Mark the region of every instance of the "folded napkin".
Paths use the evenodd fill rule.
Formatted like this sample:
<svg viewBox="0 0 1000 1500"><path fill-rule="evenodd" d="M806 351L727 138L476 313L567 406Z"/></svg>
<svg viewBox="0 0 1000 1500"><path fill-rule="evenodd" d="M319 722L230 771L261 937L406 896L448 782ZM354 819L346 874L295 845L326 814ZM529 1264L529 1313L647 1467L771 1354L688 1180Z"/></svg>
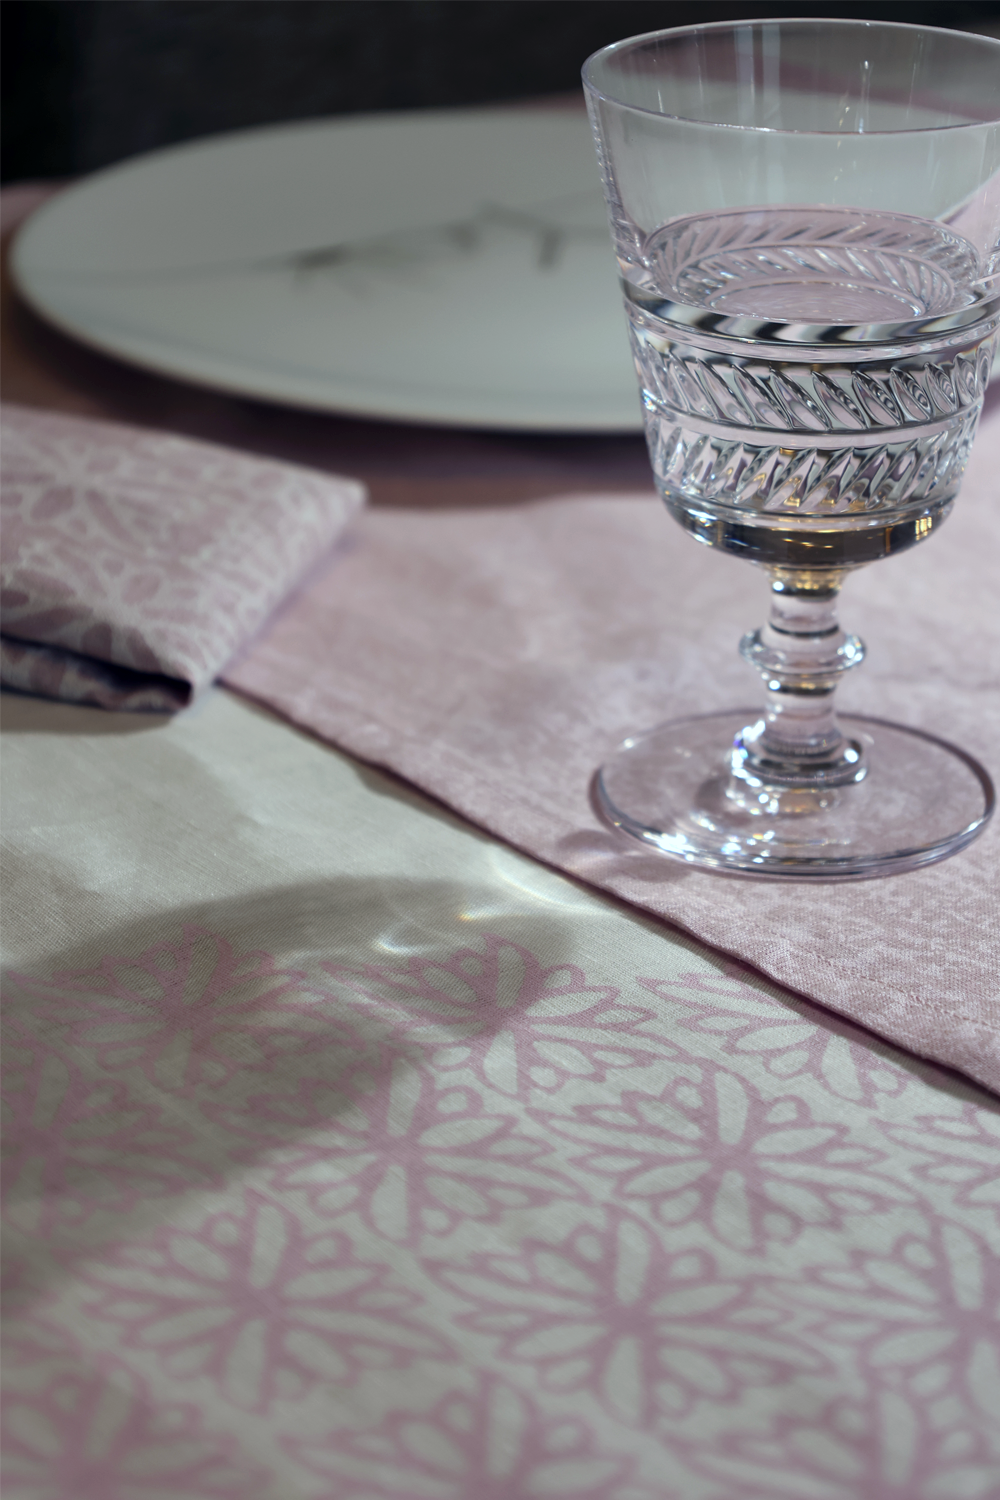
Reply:
<svg viewBox="0 0 1000 1500"><path fill-rule="evenodd" d="M331 544L365 498L361 485L292 465L253 458L222 447L120 425L6 406L0 415L2 478L2 553L0 557L0 681L19 690L116 709L168 711L182 707L215 676Z"/></svg>
<svg viewBox="0 0 1000 1500"><path fill-rule="evenodd" d="M930 868L854 884L799 885L728 878L674 863L614 834L599 823L587 796L594 769L627 733L675 716L755 703L761 683L736 655L740 633L764 620L768 604L766 577L753 567L692 543L649 495L563 498L511 509L422 513L370 511L358 522L351 554L304 589L223 680L362 758L388 767L512 844L679 926L702 941L754 965L784 986L830 1006L909 1049L966 1071L989 1087L1000 1089L999 832L995 825L963 853ZM869 641L870 657L840 690L844 708L919 725L961 744L996 772L1000 700L995 648L995 506L1000 458L1000 405L984 421L955 513L929 543L856 574L845 587L841 618ZM804 1066L791 1038L771 1061L779 1077Z"/></svg>

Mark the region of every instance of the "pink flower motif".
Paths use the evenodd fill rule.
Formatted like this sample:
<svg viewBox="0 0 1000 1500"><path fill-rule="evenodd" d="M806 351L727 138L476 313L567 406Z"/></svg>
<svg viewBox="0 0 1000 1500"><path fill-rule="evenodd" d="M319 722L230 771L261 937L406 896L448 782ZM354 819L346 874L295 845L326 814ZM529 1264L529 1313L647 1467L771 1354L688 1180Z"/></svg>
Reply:
<svg viewBox="0 0 1000 1500"><path fill-rule="evenodd" d="M376 1496L394 1500L412 1500L418 1495L445 1500L529 1500L533 1497L564 1496L571 1500L625 1500L656 1500L646 1488L626 1484L635 1467L634 1459L603 1450L595 1434L580 1420L546 1416L531 1398L497 1377L483 1376L471 1395L450 1392L425 1413L402 1413L389 1416L376 1431L333 1432L324 1440L285 1439L284 1447L298 1461L330 1485L329 1494L343 1500Z"/></svg>
<svg viewBox="0 0 1000 1500"><path fill-rule="evenodd" d="M955 1406L950 1396L940 1390L935 1401L927 1401L909 1391L884 1388L859 1401L843 1395L832 1403L817 1404L811 1418L785 1415L773 1421L766 1435L735 1427L715 1434L711 1445L680 1441L676 1447L687 1466L711 1486L725 1486L720 1492L744 1500L771 1500L772 1496L788 1494L871 1500L953 1500L969 1496L989 1500L1000 1491L1000 1464L984 1442L958 1421L946 1432L934 1431L943 1424L940 1413Z"/></svg>
<svg viewBox="0 0 1000 1500"><path fill-rule="evenodd" d="M258 951L237 955L225 939L196 926L185 927L180 943L158 943L137 957L110 955L92 970L57 973L50 982L13 975L28 1000L22 1011L24 1026L58 1026L69 1043L92 1054L100 1067L109 1070L138 1068L155 1087L177 1093L201 1086L219 1087L237 1072L253 1066L267 1067L297 1045L303 1052L334 1039L347 1050L358 1046L354 1035L334 1021L300 971L277 968L271 955Z"/></svg>
<svg viewBox="0 0 1000 1500"><path fill-rule="evenodd" d="M195 1405L152 1402L144 1383L117 1361L108 1361L100 1372L82 1370L79 1359L62 1358L48 1377L30 1379L31 1347L8 1344L5 1355L9 1376L17 1378L21 1388L7 1399L3 1409L5 1490L12 1496L63 1500L131 1500L250 1500L273 1492L264 1471L243 1461L232 1438L208 1433Z"/></svg>
<svg viewBox="0 0 1000 1500"><path fill-rule="evenodd" d="M948 1114L918 1116L912 1123L885 1126L885 1133L914 1157L913 1176L922 1184L940 1194L942 1188L948 1190L954 1203L962 1208L995 1213L1000 1206L1000 1120L991 1110L967 1102L960 1115Z"/></svg>
<svg viewBox="0 0 1000 1500"><path fill-rule="evenodd" d="M535 1368L546 1389L563 1392L588 1391L619 1420L636 1427L649 1427L658 1409L672 1416L687 1414L700 1402L737 1401L746 1386L778 1386L784 1381L825 1370L824 1355L772 1332L782 1313L756 1303L754 1281L720 1278L707 1254L697 1250L669 1254L645 1223L617 1210L608 1210L606 1231L580 1227L557 1246L527 1239L512 1256L486 1252L468 1257L464 1264L436 1266L439 1279L471 1304L471 1311L456 1318L458 1325L495 1338L500 1357Z"/></svg>
<svg viewBox="0 0 1000 1500"><path fill-rule="evenodd" d="M118 1325L121 1346L153 1352L173 1376L208 1374L226 1399L250 1411L265 1412L276 1398L296 1399L319 1382L354 1385L367 1370L407 1367L420 1358L447 1358L450 1352L440 1338L409 1316L421 1299L383 1264L357 1259L343 1234L308 1236L295 1216L277 1202L248 1190L242 1210L212 1213L198 1233L165 1227L148 1240L126 1247L84 1270L82 1279L95 1292L86 1309L93 1318Z"/></svg>
<svg viewBox="0 0 1000 1500"><path fill-rule="evenodd" d="M758 1059L779 1079L809 1075L818 1079L829 1093L857 1104L876 1105L880 1099L900 1093L905 1086L907 1074L896 1061L871 1048L870 1038L849 1022L829 1015L817 1027L814 1007L772 1000L745 982L743 968L730 961L715 981L700 972L687 972L669 979L637 978L636 983L673 1006L673 1025L679 1033L687 1030L711 1038L716 1054ZM678 1013L678 1000L685 1006L688 1014Z"/></svg>
<svg viewBox="0 0 1000 1500"><path fill-rule="evenodd" d="M664 1047L641 1032L654 1015L652 1009L623 1004L615 987L588 985L582 970L573 964L544 968L527 949L502 937L484 934L484 952L461 948L445 961L414 959L397 968L366 964L360 971L329 963L322 966L352 993L355 1004L395 1015L397 1037L424 1046L452 1043L455 1047L451 1065L471 1067L485 1086L527 1101L535 1090L553 1091L574 1078L601 1085L611 1070L646 1065L664 1054Z"/></svg>
<svg viewBox="0 0 1000 1500"><path fill-rule="evenodd" d="M904 1231L882 1254L854 1250L835 1265L821 1266L796 1279L777 1279L759 1295L762 1303L782 1312L781 1327L805 1345L825 1352L851 1379L837 1381L828 1397L814 1384L808 1410L785 1411L764 1434L722 1430L710 1451L694 1442L685 1458L718 1480L755 1482L765 1494L778 1491L777 1478L792 1463L808 1485L840 1483L850 1495L885 1497L919 1495L930 1500L950 1500L959 1495L983 1497L1000 1491L1000 1427L996 1424L1000 1371L995 1312L1000 1296L1000 1264L990 1244L957 1224L945 1222L929 1230L919 1221L921 1232Z"/></svg>
<svg viewBox="0 0 1000 1500"><path fill-rule="evenodd" d="M352 1090L335 1105L325 1083L302 1084L293 1098L264 1093L247 1101L245 1130L253 1129L260 1141L290 1140L295 1143L268 1154L276 1169L269 1184L276 1193L305 1189L314 1212L333 1216L351 1204L375 1233L417 1247L422 1231L447 1235L468 1219L484 1224L562 1199L582 1201L578 1185L539 1161L549 1154L548 1143L520 1132L511 1116L485 1111L475 1090L446 1084L399 1055L391 1071L372 1090ZM259 1160L261 1147L255 1143L250 1156Z"/></svg>
<svg viewBox="0 0 1000 1500"><path fill-rule="evenodd" d="M705 1230L715 1235L725 1248L762 1252L768 1240L787 1241L811 1226L838 1227L848 1213L858 1214L916 1202L914 1195L876 1172L884 1153L848 1142L845 1125L814 1120L805 1101L791 1096L769 1100L726 1068L704 1061L683 1064L659 1096L633 1091L624 1092L617 1104L584 1104L560 1115L546 1115L548 1130L578 1146L570 1160L587 1171L606 1178L613 1199L648 1203L663 1223L676 1226L698 1216Z"/></svg>
<svg viewBox="0 0 1000 1500"><path fill-rule="evenodd" d="M125 1214L149 1197L183 1191L207 1175L190 1154L192 1132L163 1122L159 1109L129 1096L123 1085L113 1080L89 1080L59 1051L10 1036L4 1054L5 1167L2 1189L7 1220L43 1239L61 1230L76 1233L97 1208Z"/></svg>

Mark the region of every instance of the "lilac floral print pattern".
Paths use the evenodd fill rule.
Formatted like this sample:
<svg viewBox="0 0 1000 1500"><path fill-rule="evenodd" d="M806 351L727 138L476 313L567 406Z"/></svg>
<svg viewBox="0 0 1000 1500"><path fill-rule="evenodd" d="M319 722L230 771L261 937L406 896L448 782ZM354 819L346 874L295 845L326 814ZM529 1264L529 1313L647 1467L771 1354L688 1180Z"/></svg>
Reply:
<svg viewBox="0 0 1000 1500"><path fill-rule="evenodd" d="M8 1246L7 1493L15 1500L78 1494L97 1500L298 1500L524 1500L552 1496L606 1500L986 1500L1000 1490L998 1303L1000 1296L1000 1116L985 1095L766 988L732 964L666 977L624 972L613 986L496 935L427 959L282 968L267 952L235 950L223 934L191 926L140 954L111 954L90 970L11 978L7 997L5 1214Z"/></svg>

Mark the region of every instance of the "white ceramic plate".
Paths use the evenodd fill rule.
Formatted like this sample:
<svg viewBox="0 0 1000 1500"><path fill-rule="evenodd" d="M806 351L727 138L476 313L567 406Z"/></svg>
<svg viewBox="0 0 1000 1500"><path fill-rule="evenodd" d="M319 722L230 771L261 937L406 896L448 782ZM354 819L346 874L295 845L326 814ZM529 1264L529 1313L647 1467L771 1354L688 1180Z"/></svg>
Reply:
<svg viewBox="0 0 1000 1500"><path fill-rule="evenodd" d="M21 293L47 320L91 345L149 369L221 389L307 407L387 418L515 429L624 431L641 429L639 402L589 126L582 111L476 110L383 115L294 124L242 132L160 151L96 174L52 199L23 228L14 247L13 270Z"/></svg>

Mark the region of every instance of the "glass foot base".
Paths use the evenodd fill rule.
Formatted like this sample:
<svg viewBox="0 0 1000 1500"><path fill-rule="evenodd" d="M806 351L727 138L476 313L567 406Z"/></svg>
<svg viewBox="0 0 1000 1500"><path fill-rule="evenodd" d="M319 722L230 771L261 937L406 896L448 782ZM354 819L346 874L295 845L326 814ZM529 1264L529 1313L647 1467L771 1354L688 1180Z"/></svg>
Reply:
<svg viewBox="0 0 1000 1500"><path fill-rule="evenodd" d="M982 831L993 812L995 793L988 773L961 749L920 731L857 715L839 715L840 728L863 750L864 778L845 785L800 790L752 782L741 773L743 735L760 715L752 708L674 721L626 741L596 776L596 799L602 816L615 827L672 858L717 871L774 878L851 879L893 873L933 863L961 850Z"/></svg>

